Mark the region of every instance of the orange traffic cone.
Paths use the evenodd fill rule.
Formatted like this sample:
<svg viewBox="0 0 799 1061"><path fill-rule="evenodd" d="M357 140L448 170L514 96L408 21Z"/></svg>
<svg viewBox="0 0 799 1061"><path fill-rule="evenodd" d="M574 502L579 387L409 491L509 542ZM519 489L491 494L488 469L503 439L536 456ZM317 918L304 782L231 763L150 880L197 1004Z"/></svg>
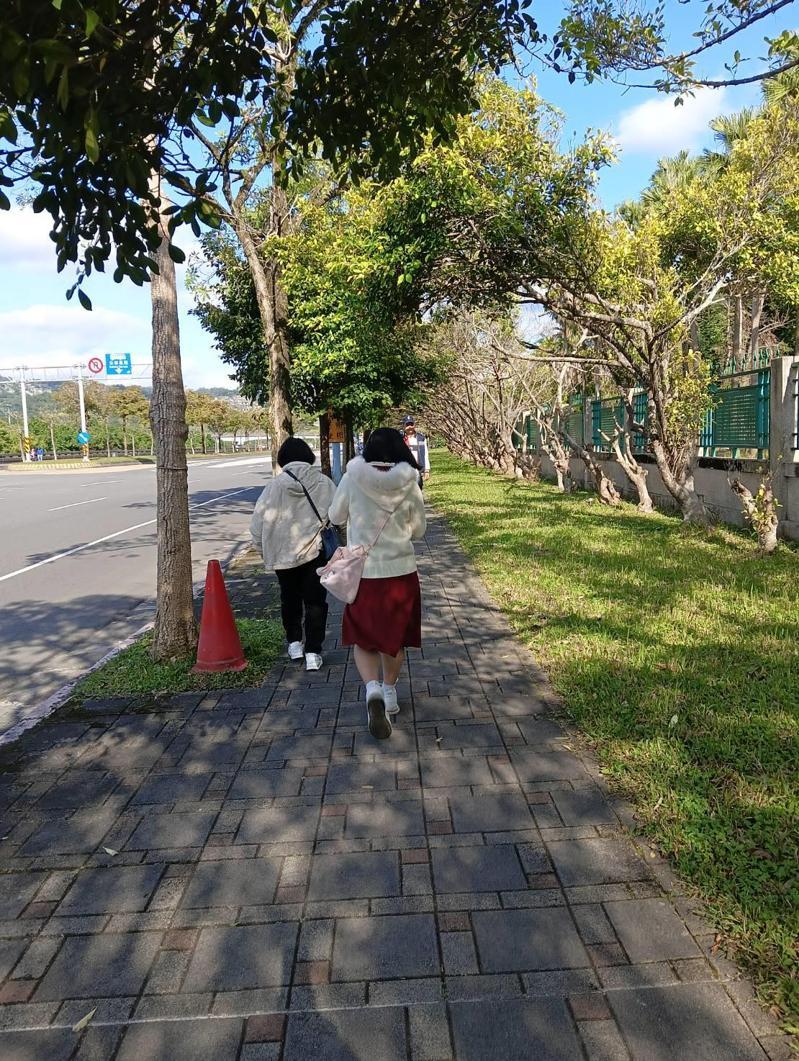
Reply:
<svg viewBox="0 0 799 1061"><path fill-rule="evenodd" d="M200 632L196 665L193 672L217 672L231 670L242 670L247 666L225 585L219 561L211 560L208 564L200 626Z"/></svg>

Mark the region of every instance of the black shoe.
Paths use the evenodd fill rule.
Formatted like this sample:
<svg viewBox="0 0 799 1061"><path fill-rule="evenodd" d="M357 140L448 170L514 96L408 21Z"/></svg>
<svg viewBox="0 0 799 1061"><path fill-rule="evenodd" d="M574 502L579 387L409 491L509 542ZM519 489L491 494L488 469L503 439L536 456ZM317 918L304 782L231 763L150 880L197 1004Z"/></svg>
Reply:
<svg viewBox="0 0 799 1061"><path fill-rule="evenodd" d="M391 736L392 729L391 724L387 716L382 691L376 691L367 699L368 728L371 735L377 739L385 739Z"/></svg>

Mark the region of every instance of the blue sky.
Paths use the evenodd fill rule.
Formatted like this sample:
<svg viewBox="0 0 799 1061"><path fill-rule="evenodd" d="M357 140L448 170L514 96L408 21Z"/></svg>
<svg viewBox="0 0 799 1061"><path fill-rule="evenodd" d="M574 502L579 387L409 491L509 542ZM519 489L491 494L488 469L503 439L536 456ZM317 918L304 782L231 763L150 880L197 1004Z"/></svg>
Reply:
<svg viewBox="0 0 799 1061"><path fill-rule="evenodd" d="M92 314L65 300L64 293L71 281L68 274L57 275L46 219L17 208L9 214L0 213L0 369L20 365L65 365L106 351L132 351L135 363L149 363L150 325L149 292L127 282L116 286L108 276L92 276L88 291L95 307ZM589 128L611 131L619 145L619 161L602 175L598 192L607 207L637 195L646 184L659 158L686 148L699 151L713 140L707 126L712 118L758 101L758 87L700 91L682 107L650 90L630 89L607 83L569 84L565 76L533 66L539 93L564 113L564 139L581 138ZM189 315L192 300L183 283L184 270L180 270L181 337L186 384L192 387L230 385L229 374L197 320ZM703 0L667 0L667 16L674 47L690 46L690 27L705 6ZM735 46L748 55L763 54L763 37L795 25L795 5L791 5L775 18L764 22ZM548 30L555 27L562 5L551 0L538 0L533 8ZM703 71L710 78L724 77L721 57ZM176 241L190 252L194 241L188 232Z"/></svg>

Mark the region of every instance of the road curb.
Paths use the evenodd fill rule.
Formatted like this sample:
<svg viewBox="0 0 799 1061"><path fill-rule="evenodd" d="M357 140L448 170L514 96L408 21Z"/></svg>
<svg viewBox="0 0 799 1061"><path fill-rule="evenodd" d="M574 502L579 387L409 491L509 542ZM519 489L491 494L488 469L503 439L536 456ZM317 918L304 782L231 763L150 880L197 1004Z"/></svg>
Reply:
<svg viewBox="0 0 799 1061"><path fill-rule="evenodd" d="M52 714L68 700L78 683L86 677L99 669L154 628L154 620L150 620L126 638L119 642L100 659L61 687L47 699L34 706L26 716L0 735L0 747L14 742L24 733ZM226 560L223 569L225 573L244 555L252 548L251 543L246 541ZM205 575L193 582L193 592L196 599L204 589Z"/></svg>

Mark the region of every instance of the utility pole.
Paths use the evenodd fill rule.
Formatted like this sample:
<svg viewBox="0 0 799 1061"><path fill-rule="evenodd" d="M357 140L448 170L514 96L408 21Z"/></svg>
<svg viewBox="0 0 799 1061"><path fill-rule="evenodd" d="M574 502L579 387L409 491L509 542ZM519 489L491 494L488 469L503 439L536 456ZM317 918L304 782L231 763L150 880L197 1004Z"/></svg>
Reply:
<svg viewBox="0 0 799 1061"><path fill-rule="evenodd" d="M82 365L77 365L77 376L81 432L85 433L87 430L85 406L82 371ZM83 454L82 461L89 462L89 449L88 444L82 446Z"/></svg>
<svg viewBox="0 0 799 1061"><path fill-rule="evenodd" d="M29 431L26 388L25 383L25 369L20 367L20 393L22 410L23 426L23 440L22 449L23 461L26 462L30 461Z"/></svg>

